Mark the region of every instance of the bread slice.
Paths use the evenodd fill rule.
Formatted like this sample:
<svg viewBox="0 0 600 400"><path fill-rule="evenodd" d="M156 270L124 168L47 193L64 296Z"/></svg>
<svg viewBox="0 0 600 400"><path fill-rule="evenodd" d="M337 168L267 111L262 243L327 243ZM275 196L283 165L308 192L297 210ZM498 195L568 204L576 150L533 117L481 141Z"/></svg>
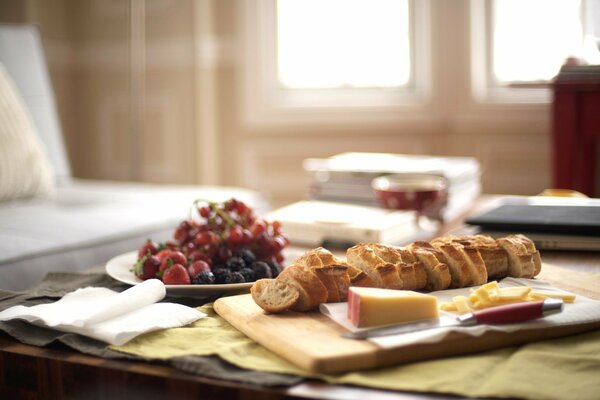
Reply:
<svg viewBox="0 0 600 400"><path fill-rule="evenodd" d="M296 265L300 265L313 268L322 266L339 265L343 262L339 259L328 250L321 247L319 247L306 252L297 258L292 264Z"/></svg>
<svg viewBox="0 0 600 400"><path fill-rule="evenodd" d="M346 255L347 263L361 270L373 280L377 287L392 289L402 289L402 282L395 265L388 263L380 258L373 249L367 244L362 243L348 249Z"/></svg>
<svg viewBox="0 0 600 400"><path fill-rule="evenodd" d="M313 271L326 288L328 296L326 302L336 302L345 301L350 283L347 271L347 267L339 265L339 266L331 265L333 266L327 266L312 268Z"/></svg>
<svg viewBox="0 0 600 400"><path fill-rule="evenodd" d="M533 276L536 276L541 270L541 257L539 251L537 250L533 241L524 235L519 234L509 236L515 240L516 240L523 244L527 250L532 256L532 260L534 268L533 272Z"/></svg>
<svg viewBox="0 0 600 400"><path fill-rule="evenodd" d="M409 248L418 259L423 263L427 277L427 285L425 286L425 290L432 291L442 290L448 288L451 282L451 278L448 266L445 264L440 262L435 254L442 253L426 242L415 242L410 245Z"/></svg>
<svg viewBox="0 0 600 400"><path fill-rule="evenodd" d="M508 276L508 256L505 250L499 245L495 239L490 236L478 234L480 235L458 236L453 239L466 247L475 247L479 252L484 262L488 277L488 279L502 278Z"/></svg>
<svg viewBox="0 0 600 400"><path fill-rule="evenodd" d="M295 264L284 269L276 279L285 283L295 288L299 294L299 298L291 308L296 311L305 311L315 309L322 303L326 302L328 297L327 289L311 268Z"/></svg>
<svg viewBox="0 0 600 400"><path fill-rule="evenodd" d="M469 246L469 247L460 245L462 246L462 250L465 254L471 273L471 277L472 279L471 284L476 286L485 284L488 280L488 276L484 261L478 249L474 247Z"/></svg>
<svg viewBox="0 0 600 400"><path fill-rule="evenodd" d="M274 313L281 312L289 309L295 304L299 297L299 293L296 289L284 282L273 279L258 279L252 286L250 290L252 298L261 308L267 312Z"/></svg>
<svg viewBox="0 0 600 400"><path fill-rule="evenodd" d="M399 269L399 273L403 281L404 289L407 290L420 290L424 289L428 282L427 275L424 264L418 260L418 259L411 251L406 248L399 248L397 249L401 256L403 264Z"/></svg>
<svg viewBox="0 0 600 400"><path fill-rule="evenodd" d="M472 281L471 272L465 253L461 250L462 245L455 243L448 243L439 240L435 240L430 243L440 251L442 251L448 262L451 278L450 288L461 288L470 286Z"/></svg>
<svg viewBox="0 0 600 400"><path fill-rule="evenodd" d="M532 252L530 247L525 242L520 235L512 235L497 239L498 244L505 250L509 258L508 275L512 277L533 278L536 274L536 269L539 273L539 268L541 268L541 262L538 251ZM539 267L535 265L539 263Z"/></svg>

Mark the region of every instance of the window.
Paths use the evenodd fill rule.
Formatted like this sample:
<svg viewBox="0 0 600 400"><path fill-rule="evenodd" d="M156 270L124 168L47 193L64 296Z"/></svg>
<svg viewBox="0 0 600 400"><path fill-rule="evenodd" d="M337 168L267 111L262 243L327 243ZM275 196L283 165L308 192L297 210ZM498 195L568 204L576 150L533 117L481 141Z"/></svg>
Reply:
<svg viewBox="0 0 600 400"><path fill-rule="evenodd" d="M415 110L428 100L430 84L429 0L249 0L242 2L245 26L244 37L247 63L244 67L244 115L248 123L272 123L298 121L308 122L330 118L336 113L346 113L346 119L358 118L379 121L399 118L398 108Z"/></svg>
<svg viewBox="0 0 600 400"><path fill-rule="evenodd" d="M480 98L507 100L535 101L549 101L548 91L544 89L545 84L555 76L568 57L577 57L592 61L597 60L598 54L588 17L593 0L488 0L486 1L474 1L472 38L473 42L473 76L475 89ZM518 88L522 90L510 92L508 88Z"/></svg>
<svg viewBox="0 0 600 400"><path fill-rule="evenodd" d="M371 88L398 88L407 86L411 80L411 55L408 0L277 0L277 55L279 84L290 89Z"/></svg>

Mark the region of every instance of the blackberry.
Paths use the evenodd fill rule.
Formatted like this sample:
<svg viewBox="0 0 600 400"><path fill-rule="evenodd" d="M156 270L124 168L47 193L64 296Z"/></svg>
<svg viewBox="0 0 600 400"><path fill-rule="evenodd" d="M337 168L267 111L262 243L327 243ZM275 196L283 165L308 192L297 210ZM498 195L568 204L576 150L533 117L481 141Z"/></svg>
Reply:
<svg viewBox="0 0 600 400"><path fill-rule="evenodd" d="M212 271L202 271L193 277L192 282L194 284L214 284L216 280L216 278Z"/></svg>
<svg viewBox="0 0 600 400"><path fill-rule="evenodd" d="M212 269L212 271L215 277L215 283L220 284L226 283L225 282L226 278L230 271L223 266L219 265Z"/></svg>
<svg viewBox="0 0 600 400"><path fill-rule="evenodd" d="M238 257L230 257L226 262L226 267L230 270L236 272L240 271L241 269L246 267L246 264L242 258Z"/></svg>
<svg viewBox="0 0 600 400"><path fill-rule="evenodd" d="M267 263L270 268L272 276L272 278L276 278L281 272L283 268L282 267L278 262L274 261L268 261Z"/></svg>
<svg viewBox="0 0 600 400"><path fill-rule="evenodd" d="M242 249L237 252L236 253L235 255L243 259L247 266L251 265L254 262L256 261L256 257L254 253L251 250L247 249Z"/></svg>
<svg viewBox="0 0 600 400"><path fill-rule="evenodd" d="M239 272L231 272L226 276L225 281L226 284L243 283L245 282L244 276Z"/></svg>
<svg viewBox="0 0 600 400"><path fill-rule="evenodd" d="M251 268L253 269L255 276L256 280L264 278L272 278L272 274L271 270L269 266L266 262L261 261L257 261L252 264Z"/></svg>
<svg viewBox="0 0 600 400"><path fill-rule="evenodd" d="M246 268L243 268L239 271L245 279L245 282L253 282L255 279L255 275L254 271L250 268L248 267L244 267Z"/></svg>

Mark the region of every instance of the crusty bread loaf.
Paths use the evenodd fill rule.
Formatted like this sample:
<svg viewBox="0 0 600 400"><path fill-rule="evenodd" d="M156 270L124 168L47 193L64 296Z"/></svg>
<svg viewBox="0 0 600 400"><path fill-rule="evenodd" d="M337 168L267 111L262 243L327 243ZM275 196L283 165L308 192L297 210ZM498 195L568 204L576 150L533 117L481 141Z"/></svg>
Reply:
<svg viewBox="0 0 600 400"><path fill-rule="evenodd" d="M467 236L448 236L435 239L429 242L419 241L402 248L375 243L357 244L346 251L346 262L340 259L324 248L313 249L300 256L275 279L261 279L252 286L251 293L256 303L267 312L279 312L287 310L304 311L315 309L320 303L346 301L349 286L366 286L395 289L435 291L453 287L459 288L484 284L490 278L502 278L506 276L531 278L541 271L540 255L532 241L523 235L513 235L498 239L482 235Z"/></svg>

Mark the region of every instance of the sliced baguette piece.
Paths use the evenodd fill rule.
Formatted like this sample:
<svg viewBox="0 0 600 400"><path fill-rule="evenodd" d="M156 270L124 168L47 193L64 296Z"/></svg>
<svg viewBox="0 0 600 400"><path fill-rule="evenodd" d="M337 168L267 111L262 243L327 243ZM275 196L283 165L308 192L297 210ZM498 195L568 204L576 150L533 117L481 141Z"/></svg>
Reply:
<svg viewBox="0 0 600 400"><path fill-rule="evenodd" d="M512 277L532 278L535 274L536 269L534 255L527 248L520 239L511 235L497 239L498 244L506 251L509 259L508 275Z"/></svg>
<svg viewBox="0 0 600 400"><path fill-rule="evenodd" d="M470 286L472 281L471 272L465 253L458 246L462 246L455 243L448 243L439 240L435 240L431 242L434 247L443 252L448 262L448 266L450 270L451 280L450 288L461 288Z"/></svg>
<svg viewBox="0 0 600 400"><path fill-rule="evenodd" d="M361 243L348 249L346 255L347 263L361 270L371 278L375 283L378 288L401 289L402 285L399 275L394 265L386 262L380 258L368 244Z"/></svg>
<svg viewBox="0 0 600 400"><path fill-rule="evenodd" d="M396 271L397 279L395 275L389 278L392 286L394 286L389 289L405 289L405 288L401 273L401 269L404 264L400 251L396 248L391 246L386 245L377 243L369 243L368 246L373 249L376 255L386 263L394 265Z"/></svg>
<svg viewBox="0 0 600 400"><path fill-rule="evenodd" d="M274 279L258 279L252 286L250 290L252 297L256 304L260 306L265 311L271 313L281 312L289 309L295 304L299 297L299 292L293 287L282 281Z"/></svg>
<svg viewBox="0 0 600 400"><path fill-rule="evenodd" d="M423 290L427 284L427 274L425 270L425 267L412 252L406 248L399 248L397 249L401 256L403 264L399 269L399 273L403 282L405 290Z"/></svg>
<svg viewBox="0 0 600 400"><path fill-rule="evenodd" d="M537 250L533 241L524 235L520 234L512 235L510 237L524 245L527 250L532 256L532 260L534 268L533 276L536 276L541 270L541 257L539 251Z"/></svg>
<svg viewBox="0 0 600 400"><path fill-rule="evenodd" d="M474 235L454 236L450 237L451 241L459 243L466 247L474 247L479 251L487 272L488 279L496 279L503 278L508 275L508 256L505 251L496 241L493 237L479 234L481 235Z"/></svg>
<svg viewBox="0 0 600 400"><path fill-rule="evenodd" d="M276 279L285 283L295 288L299 294L299 298L290 309L297 311L305 311L315 309L322 303L326 302L328 297L328 293L326 288L311 268L300 265L293 264L282 271Z"/></svg>
<svg viewBox="0 0 600 400"><path fill-rule="evenodd" d="M330 266L326 266L313 268L313 271L326 288L328 294L326 302L338 302L347 300L348 287L350 286L350 282L346 266L340 265L332 265Z"/></svg>
<svg viewBox="0 0 600 400"><path fill-rule="evenodd" d="M452 240L462 244L466 247L475 247L479 252L484 262L488 277L488 279L496 279L508 276L508 256L505 250L499 245L495 239L487 235L477 234L479 235L456 236Z"/></svg>
<svg viewBox="0 0 600 400"><path fill-rule="evenodd" d="M442 290L448 288L451 282L451 278L448 266L445 264L440 262L436 255L439 251L427 243L427 245L422 246L422 243L413 243L408 247L413 253L424 265L427 276L427 284L424 289L428 291L433 291Z"/></svg>
<svg viewBox="0 0 600 400"><path fill-rule="evenodd" d="M471 283L472 285L477 286L485 284L488 280L488 276L486 267L483 259L478 249L474 247L469 246L469 247L461 245L463 251L466 255L466 258L470 268L472 280Z"/></svg>
<svg viewBox="0 0 600 400"><path fill-rule="evenodd" d="M348 288L350 284L350 279L348 275L348 265L342 261L327 249L319 247L305 253L294 261L294 264L303 266L311 269L321 281L326 288L328 295L327 302L334 302L345 301L347 297Z"/></svg>

